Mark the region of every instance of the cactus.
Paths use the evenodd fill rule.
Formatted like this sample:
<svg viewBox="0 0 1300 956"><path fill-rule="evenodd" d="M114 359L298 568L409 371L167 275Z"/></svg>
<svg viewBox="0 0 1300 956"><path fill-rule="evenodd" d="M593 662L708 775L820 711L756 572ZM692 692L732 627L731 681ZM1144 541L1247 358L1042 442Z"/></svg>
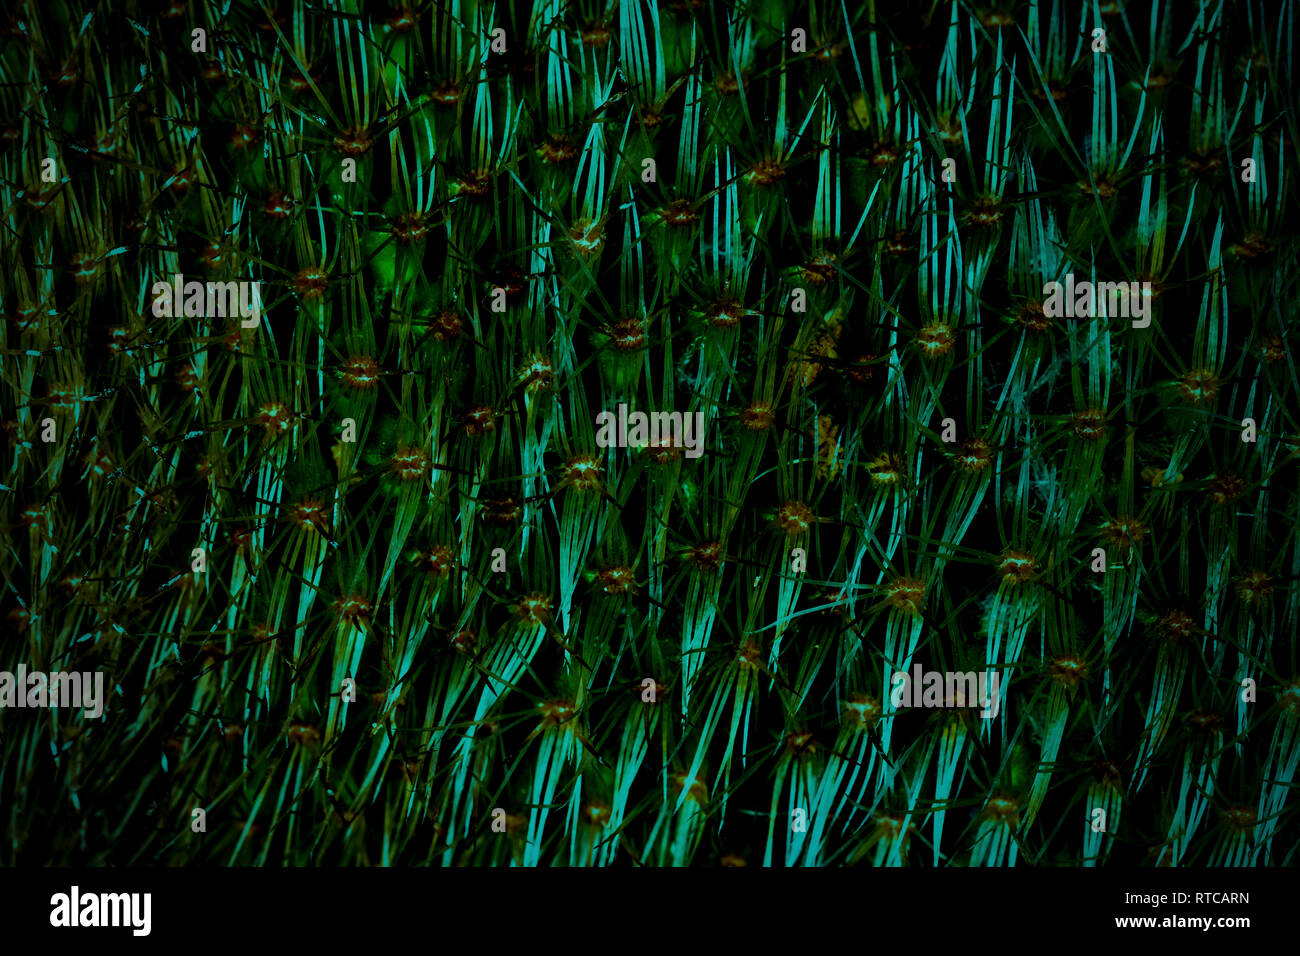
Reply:
<svg viewBox="0 0 1300 956"><path fill-rule="evenodd" d="M1300 721L1297 310L1295 0L971 3L431 2L79 4L22 0L0 15L2 414L10 454L0 487L7 638L0 642L0 864L1013 866L1296 865ZM18 671L103 673L106 712L13 706L28 689L3 683ZM983 703L937 679L935 693L894 694L914 669L994 688ZM225 289L259 295L260 311L216 306Z"/></svg>

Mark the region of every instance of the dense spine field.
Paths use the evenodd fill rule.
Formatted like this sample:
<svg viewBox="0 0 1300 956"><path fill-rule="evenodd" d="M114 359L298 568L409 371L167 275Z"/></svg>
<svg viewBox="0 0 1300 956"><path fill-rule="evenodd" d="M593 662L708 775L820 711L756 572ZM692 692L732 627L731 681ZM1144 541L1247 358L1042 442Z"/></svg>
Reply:
<svg viewBox="0 0 1300 956"><path fill-rule="evenodd" d="M1296 2L723 2L648 0L279 3L12 3L0 16L0 313L4 614L0 670L102 671L109 697L98 720L71 709L0 709L0 864L1178 866L1297 864L1300 743L1300 407L1296 360ZM703 417L699 454L669 440L598 442L597 415L619 408ZM994 700L899 705L891 674L923 671L997 674ZM260 318L159 305L154 283L261 282ZM1135 297L1044 303L1069 284L1137 283Z"/></svg>

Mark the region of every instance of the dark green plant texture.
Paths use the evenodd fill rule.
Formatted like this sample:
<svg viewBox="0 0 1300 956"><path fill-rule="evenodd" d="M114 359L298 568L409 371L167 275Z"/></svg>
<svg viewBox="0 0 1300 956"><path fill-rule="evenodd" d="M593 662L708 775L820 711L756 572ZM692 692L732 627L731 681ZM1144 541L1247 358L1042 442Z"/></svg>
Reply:
<svg viewBox="0 0 1300 956"><path fill-rule="evenodd" d="M66 710L0 709L0 863L8 865L1296 865L1300 725L1300 501L1297 478L1297 96L1294 0L1180 3L577 2L68 4L12 4L0 18L4 477L0 483L6 628L0 670L103 670L111 693L100 721ZM150 288L179 274L202 281L261 281L264 312L256 329L213 316L155 317ZM894 707L887 673L922 668L998 673L1001 709ZM704 454L672 446L599 448L595 415L618 407L705 416ZM1121 315L1045 316L1044 284L1065 278L1151 283L1149 327Z"/></svg>

